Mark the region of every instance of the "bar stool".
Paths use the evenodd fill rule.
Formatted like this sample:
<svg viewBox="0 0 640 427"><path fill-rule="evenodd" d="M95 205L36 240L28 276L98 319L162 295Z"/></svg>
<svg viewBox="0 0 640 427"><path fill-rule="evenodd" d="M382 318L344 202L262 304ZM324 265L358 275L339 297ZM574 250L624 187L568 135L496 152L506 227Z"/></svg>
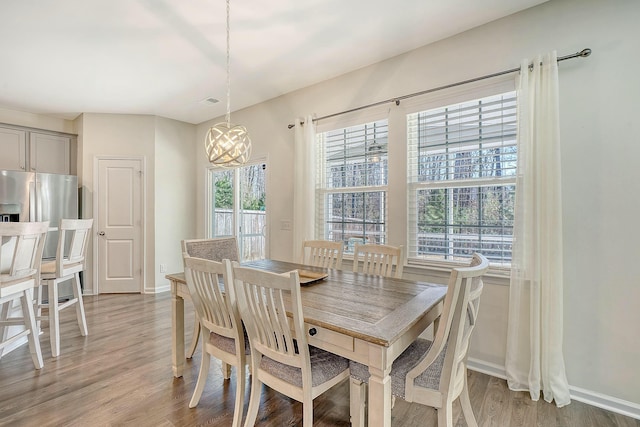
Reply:
<svg viewBox="0 0 640 427"><path fill-rule="evenodd" d="M33 289L39 286L42 254L49 225L48 221L43 222L0 222L0 307L0 357L4 348L27 336L29 348L35 368L40 370L43 366L43 360L38 336L39 332L36 322L33 304ZM9 317L14 300L20 300L22 311L22 317ZM24 330L7 338L7 327L11 325L24 325Z"/></svg>
<svg viewBox="0 0 640 427"><path fill-rule="evenodd" d="M93 219L61 219L59 225L59 235L56 259L42 264L42 283L48 286L48 304L44 304L39 300L39 308L48 306L48 314L50 334L51 350L53 357L57 357L60 353L60 344L59 317L60 311L75 304L78 324L82 336L86 336L88 332L79 277L79 273L84 270L84 264L88 243L93 222ZM63 303L58 302L58 285L74 278L73 289L73 298ZM64 256L67 240L69 243L68 256ZM70 235L69 240L66 235Z"/></svg>

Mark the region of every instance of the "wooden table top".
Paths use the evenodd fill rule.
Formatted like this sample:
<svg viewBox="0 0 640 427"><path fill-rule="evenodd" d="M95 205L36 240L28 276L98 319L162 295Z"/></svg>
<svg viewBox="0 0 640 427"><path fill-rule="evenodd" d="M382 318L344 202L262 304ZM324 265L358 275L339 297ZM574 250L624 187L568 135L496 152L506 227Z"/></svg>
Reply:
<svg viewBox="0 0 640 427"><path fill-rule="evenodd" d="M443 299L446 293L447 287L442 285L356 273L349 271L329 269L327 278L301 286L303 313L307 324L319 326L382 346L389 346L420 320L422 316ZM281 273L299 269L322 271L322 269L287 262L271 260L260 260L242 264L246 266ZM176 273L165 276L170 280L185 284L184 273Z"/></svg>

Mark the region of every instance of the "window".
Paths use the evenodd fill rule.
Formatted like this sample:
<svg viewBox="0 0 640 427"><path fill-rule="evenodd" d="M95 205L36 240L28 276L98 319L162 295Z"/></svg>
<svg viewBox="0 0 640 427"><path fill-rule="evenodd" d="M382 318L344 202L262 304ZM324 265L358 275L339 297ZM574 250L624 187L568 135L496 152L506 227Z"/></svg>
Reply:
<svg viewBox="0 0 640 427"><path fill-rule="evenodd" d="M266 166L265 162L231 169L209 169L210 202L208 207L209 229L208 235L211 238L237 235L241 261L247 261L265 258L266 202L265 198Z"/></svg>
<svg viewBox="0 0 640 427"><path fill-rule="evenodd" d="M511 260L516 174L516 92L510 92L407 115L408 193L408 243L410 260L460 260L468 258L476 251L482 253L494 263L508 265Z"/></svg>
<svg viewBox="0 0 640 427"><path fill-rule="evenodd" d="M333 241L343 241L347 252L352 252L354 242L385 243L386 235L388 140L388 127L386 119L365 124L323 132L317 135L318 149L318 163L317 196L316 205L318 210L316 230L320 238Z"/></svg>

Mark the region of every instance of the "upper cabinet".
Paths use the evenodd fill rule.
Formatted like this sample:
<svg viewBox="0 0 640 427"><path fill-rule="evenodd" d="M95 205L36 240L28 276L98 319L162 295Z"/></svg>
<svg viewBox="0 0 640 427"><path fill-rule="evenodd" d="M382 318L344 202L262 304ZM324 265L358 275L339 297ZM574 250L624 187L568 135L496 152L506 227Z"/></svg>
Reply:
<svg viewBox="0 0 640 427"><path fill-rule="evenodd" d="M72 156L75 152L73 145L76 139L71 135L59 134L36 130L0 126L0 170L19 170L44 173L71 174L75 172L75 168L72 162Z"/></svg>
<svg viewBox="0 0 640 427"><path fill-rule="evenodd" d="M31 171L43 173L70 174L70 138L66 136L53 135L30 132L30 159L29 166Z"/></svg>
<svg viewBox="0 0 640 427"><path fill-rule="evenodd" d="M26 131L16 129L0 127L0 154L0 170L26 170L27 165L26 162Z"/></svg>

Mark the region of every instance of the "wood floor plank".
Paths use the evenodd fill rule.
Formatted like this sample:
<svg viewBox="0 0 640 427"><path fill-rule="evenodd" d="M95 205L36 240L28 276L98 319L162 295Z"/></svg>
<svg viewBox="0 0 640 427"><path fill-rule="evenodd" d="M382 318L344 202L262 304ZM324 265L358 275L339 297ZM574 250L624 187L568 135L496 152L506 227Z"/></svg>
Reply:
<svg viewBox="0 0 640 427"><path fill-rule="evenodd" d="M105 295L84 297L89 333L88 337L81 337L73 309L61 312L61 356L51 358L47 322L43 321L43 333L40 338L45 365L41 371L35 371L26 345L0 358L0 426L194 426L198 425L229 426L233 416L236 381L236 371L228 381L222 378L219 362L214 361L199 405L191 410L188 406L197 378L201 357L199 348L192 360L187 360L183 378L173 378L171 366L171 303L169 292L157 295ZM469 371L468 381L472 407L480 426L607 427L640 427L640 421L577 402L561 409L544 401L532 402L527 393L509 391L504 380ZM301 426L302 421L302 405L265 387L256 425L263 427ZM314 400L314 426L338 427L349 426L349 388L346 382ZM435 409L408 403L398 399L392 413L392 425L405 427L434 426L438 423ZM455 401L453 412L455 426L466 427L459 403ZM187 303L185 328L187 339L191 337L193 310ZM247 379L245 410L249 400L250 384Z"/></svg>
<svg viewBox="0 0 640 427"><path fill-rule="evenodd" d="M536 421L536 405L530 398L529 393L523 392L518 392L508 391L511 401L511 409L510 426L515 427L523 427L534 426Z"/></svg>

